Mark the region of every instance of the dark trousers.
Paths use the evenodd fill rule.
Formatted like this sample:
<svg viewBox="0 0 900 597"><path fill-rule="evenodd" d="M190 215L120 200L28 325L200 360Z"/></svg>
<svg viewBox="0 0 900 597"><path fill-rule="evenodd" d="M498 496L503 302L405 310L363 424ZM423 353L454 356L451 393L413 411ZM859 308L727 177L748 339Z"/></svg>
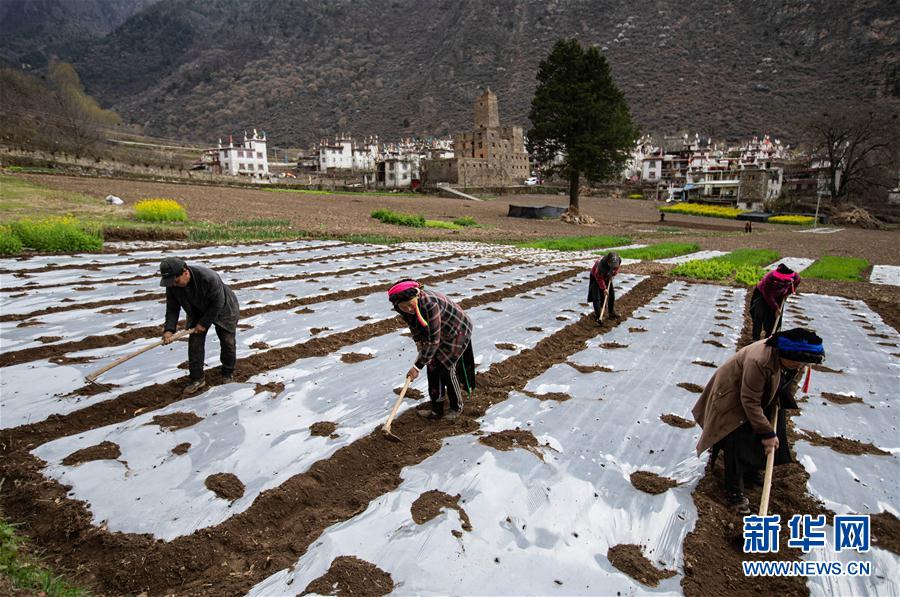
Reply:
<svg viewBox="0 0 900 597"><path fill-rule="evenodd" d="M444 413L445 399L449 399L451 409L458 411L463 410L465 396L470 396L475 387L475 369L474 358L471 341L453 367L448 368L435 361L427 366L427 376L432 410L439 415Z"/></svg>
<svg viewBox="0 0 900 597"><path fill-rule="evenodd" d="M188 336L188 354L190 378L196 381L204 378L205 346L207 332L201 334L193 333ZM229 331L219 326L214 324L215 330L220 342L221 347L220 358L222 366L222 374L227 375L234 371L236 359L236 331Z"/></svg>
<svg viewBox="0 0 900 597"><path fill-rule="evenodd" d="M771 335L775 325L776 313L767 303L758 288L755 288L752 295L750 305L750 311L752 323L752 340L755 341ZM764 332L765 336L760 336L760 332ZM779 330L781 326L780 319L778 325Z"/></svg>
<svg viewBox="0 0 900 597"><path fill-rule="evenodd" d="M765 468L767 459L765 451L759 438L754 432L748 421L714 445L713 453L717 454L719 450L724 451L725 486L727 493L738 494L743 493L745 477L754 475L760 470ZM784 409L780 409L778 416L778 429L779 447L775 455L775 464L784 464L792 462L786 431L786 420Z"/></svg>
<svg viewBox="0 0 900 597"><path fill-rule="evenodd" d="M615 292L613 283L610 281L605 292L595 281L592 276L589 282L589 296L593 306L595 316L599 318L601 314L603 302L608 291L609 297L607 302L606 315L615 314Z"/></svg>

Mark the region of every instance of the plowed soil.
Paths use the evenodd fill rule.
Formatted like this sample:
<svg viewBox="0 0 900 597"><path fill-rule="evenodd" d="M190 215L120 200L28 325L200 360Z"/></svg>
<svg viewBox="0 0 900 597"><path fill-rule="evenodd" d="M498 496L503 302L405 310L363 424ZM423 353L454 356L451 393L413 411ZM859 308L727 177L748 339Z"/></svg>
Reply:
<svg viewBox="0 0 900 597"><path fill-rule="evenodd" d="M333 561L326 574L312 581L303 591L301 595L313 594L326 595L356 595L378 597L390 594L394 588L394 583L390 575L373 564L352 556L339 556Z"/></svg>
<svg viewBox="0 0 900 597"><path fill-rule="evenodd" d="M656 568L644 555L640 546L631 544L620 544L609 548L607 557L612 565L639 582L650 587L657 587L660 581L675 575L675 571Z"/></svg>
<svg viewBox="0 0 900 597"><path fill-rule="evenodd" d="M337 428L337 423L328 421L327 421L313 423L310 427L310 432L312 436L331 437L338 437L333 433Z"/></svg>
<svg viewBox="0 0 900 597"><path fill-rule="evenodd" d="M192 412L177 412L169 414L153 416L152 423L158 425L164 430L173 431L192 426L203 420L203 418Z"/></svg>
<svg viewBox="0 0 900 597"><path fill-rule="evenodd" d="M521 448L534 454L543 460L543 455L539 449L539 445L537 440L531 432L519 429L505 430L488 434L479 438L479 442L495 449L503 451L509 451L517 448Z"/></svg>
<svg viewBox="0 0 900 597"><path fill-rule="evenodd" d="M693 421L691 421L673 414L664 414L659 417L664 422L675 427L687 429L695 426L697 424Z"/></svg>
<svg viewBox="0 0 900 597"><path fill-rule="evenodd" d="M233 473L217 473L207 477L205 481L205 486L221 498L231 501L238 499L243 496L245 489L244 485Z"/></svg>
<svg viewBox="0 0 900 597"><path fill-rule="evenodd" d="M857 403L865 403L862 399L856 396L839 394L827 392L821 392L822 397L832 403L841 405Z"/></svg>
<svg viewBox="0 0 900 597"><path fill-rule="evenodd" d="M648 471L636 471L630 475L630 481L635 488L641 491L652 494L659 494L663 493L669 489L678 485L678 483L672 479L667 478Z"/></svg>
<svg viewBox="0 0 900 597"><path fill-rule="evenodd" d="M472 527L469 517L463 508L459 505L460 495L452 496L437 490L431 490L422 494L415 500L411 506L411 514L415 523L421 525L431 520L439 515L442 510L446 508L456 510L460 517L462 528L466 531L471 531Z"/></svg>
<svg viewBox="0 0 900 597"><path fill-rule="evenodd" d="M866 443L843 437L825 437L813 431L799 430L799 437L809 442L814 445L827 447L842 454L855 455L869 454L883 456L887 456L891 454L875 446L870 443Z"/></svg>
<svg viewBox="0 0 900 597"><path fill-rule="evenodd" d="M118 459L121 455L120 447L115 443L108 441L104 441L99 444L78 450L67 456L62 460L62 464L68 466L72 466L91 461L98 460L113 460Z"/></svg>
<svg viewBox="0 0 900 597"><path fill-rule="evenodd" d="M340 360L345 363L357 363L376 358L375 355L371 354L357 353L350 352L348 353L343 353Z"/></svg>

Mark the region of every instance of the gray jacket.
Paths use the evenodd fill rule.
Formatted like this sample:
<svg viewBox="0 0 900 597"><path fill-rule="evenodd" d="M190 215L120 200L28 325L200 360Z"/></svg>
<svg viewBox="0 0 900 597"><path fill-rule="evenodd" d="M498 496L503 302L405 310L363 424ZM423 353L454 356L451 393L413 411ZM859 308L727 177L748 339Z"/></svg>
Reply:
<svg viewBox="0 0 900 597"><path fill-rule="evenodd" d="M181 307L185 310L189 328L199 324L208 329L214 324L230 332L235 332L239 314L239 304L233 291L224 284L218 274L205 267L188 264L187 268L191 274L190 282L183 288L175 286L166 288L166 308L165 331L175 332Z"/></svg>

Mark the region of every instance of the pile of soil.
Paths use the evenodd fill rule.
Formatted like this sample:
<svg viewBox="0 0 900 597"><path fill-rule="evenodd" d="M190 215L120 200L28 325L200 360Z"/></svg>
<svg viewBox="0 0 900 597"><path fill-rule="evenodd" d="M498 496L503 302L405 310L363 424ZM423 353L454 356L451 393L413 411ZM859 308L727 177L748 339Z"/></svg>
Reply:
<svg viewBox="0 0 900 597"><path fill-rule="evenodd" d="M502 309L501 309L491 306L485 308L486 311L497 312L502 312Z"/></svg>
<svg viewBox="0 0 900 597"><path fill-rule="evenodd" d="M170 414L154 416L150 424L154 424L158 425L163 429L169 431L173 431L192 426L204 419L193 412L176 412Z"/></svg>
<svg viewBox="0 0 900 597"><path fill-rule="evenodd" d="M97 383L89 383L63 396L64 398L81 397L88 397L98 395L112 390L120 386L113 384L107 384L99 382Z"/></svg>
<svg viewBox="0 0 900 597"><path fill-rule="evenodd" d="M690 392L699 394L703 392L705 388L697 384L689 382L681 382L676 385Z"/></svg>
<svg viewBox="0 0 900 597"><path fill-rule="evenodd" d="M853 226L871 230L883 230L886 228L883 222L874 217L864 208L857 206L849 206L847 209L834 214L831 218L832 223L839 225Z"/></svg>
<svg viewBox="0 0 900 597"><path fill-rule="evenodd" d="M257 383L255 387L255 395L264 392L271 392L273 395L273 397L277 397L285 388L284 383L280 382L273 382L275 381L262 384Z"/></svg>
<svg viewBox="0 0 900 597"><path fill-rule="evenodd" d="M63 365L86 364L95 361L97 357L84 356L76 357L70 357L66 355L51 357L50 362L59 365Z"/></svg>
<svg viewBox="0 0 900 597"><path fill-rule="evenodd" d="M632 544L620 544L609 548L607 558L614 567L641 583L651 587L657 587L660 581L675 575L675 571L656 568L644 555L640 546Z"/></svg>
<svg viewBox="0 0 900 597"><path fill-rule="evenodd" d="M551 392L539 394L531 391L523 391L523 393L531 397L542 401L549 400L560 402L566 401L572 398L569 394L561 392Z"/></svg>
<svg viewBox="0 0 900 597"><path fill-rule="evenodd" d="M63 338L59 336L42 336L35 339L35 340L42 343L48 343L57 342Z"/></svg>
<svg viewBox="0 0 900 597"><path fill-rule="evenodd" d="M822 392L821 396L830 402L841 405L856 403L865 403L862 399L856 396L838 394L829 392Z"/></svg>
<svg viewBox="0 0 900 597"><path fill-rule="evenodd" d="M175 455L181 455L186 454L189 450L191 446L190 442L185 442L177 445L170 452Z"/></svg>
<svg viewBox="0 0 900 597"><path fill-rule="evenodd" d="M515 344L507 343L495 343L495 347L501 350L515 351L519 349L518 348Z"/></svg>
<svg viewBox="0 0 900 597"><path fill-rule="evenodd" d="M698 365L711 368L716 368L719 366L714 363L708 361L700 360L696 360L692 361L692 363Z"/></svg>
<svg viewBox="0 0 900 597"><path fill-rule="evenodd" d="M258 341L251 344L250 343L250 348L255 349L262 350L269 349L270 345L262 341Z"/></svg>
<svg viewBox="0 0 900 597"><path fill-rule="evenodd" d="M311 328L310 330L310 334L313 335L317 335L325 331L330 331L331 328L327 327L323 327L319 328Z"/></svg>
<svg viewBox="0 0 900 597"><path fill-rule="evenodd" d="M328 571L322 576L310 582L301 595L313 594L326 595L362 595L376 597L390 594L394 588L394 583L390 575L373 564L352 556L338 556L332 563Z"/></svg>
<svg viewBox="0 0 900 597"><path fill-rule="evenodd" d="M439 515L442 509L447 508L453 509L457 511L459 515L463 529L467 531L471 531L472 527L468 516L464 509L459 505L460 495L452 496L438 490L430 490L420 495L413 503L411 507L412 518L416 524L421 525L431 520Z"/></svg>
<svg viewBox="0 0 900 597"><path fill-rule="evenodd" d="M537 440L530 431L525 431L518 428L514 430L505 430L488 434L479 438L479 442L495 449L503 451L510 451L516 448L522 448L534 454L543 460L543 455L538 448L539 445Z"/></svg>
<svg viewBox="0 0 900 597"><path fill-rule="evenodd" d="M677 486L678 484L675 480L657 475L657 474L647 471L636 471L630 475L630 481L635 488L650 494L659 494L663 493L669 489Z"/></svg>
<svg viewBox="0 0 900 597"><path fill-rule="evenodd" d="M600 344L600 347L606 349L619 349L629 347L626 345L620 344L616 342L608 342Z"/></svg>
<svg viewBox="0 0 900 597"><path fill-rule="evenodd" d="M414 388L408 388L405 397L406 399L419 400L423 399L425 397L423 393L419 390ZM399 396L402 390L402 386L393 389L394 393Z"/></svg>
<svg viewBox="0 0 900 597"><path fill-rule="evenodd" d="M603 366L593 365L583 365L567 361L566 364L580 372L586 374L596 372L600 372L611 373L616 371L611 368Z"/></svg>
<svg viewBox="0 0 900 597"><path fill-rule="evenodd" d="M314 310L308 307L304 307L302 308L294 311L295 314L310 314L315 312Z"/></svg>
<svg viewBox="0 0 900 597"><path fill-rule="evenodd" d="M701 342L721 348L727 348L727 346L719 341L706 339Z"/></svg>
<svg viewBox="0 0 900 597"><path fill-rule="evenodd" d="M674 427L683 428L685 429L695 427L695 422L688 420L676 415L672 414L664 414L659 417L662 421Z"/></svg>
<svg viewBox="0 0 900 597"><path fill-rule="evenodd" d="M879 547L890 551L897 555L900 555L900 520L890 512L886 511L870 516L872 535L872 542Z"/></svg>
<svg viewBox="0 0 900 597"><path fill-rule="evenodd" d="M364 315L360 315L356 317L357 320L362 321L367 321L373 319L373 317L372 316Z"/></svg>
<svg viewBox="0 0 900 597"><path fill-rule="evenodd" d="M232 473L217 473L207 477L205 481L205 486L219 497L231 501L238 499L244 495L245 487L243 483Z"/></svg>
<svg viewBox="0 0 900 597"><path fill-rule="evenodd" d="M318 422L312 424L309 429L312 436L328 437L333 439L339 437L334 433L338 425L334 422L326 421Z"/></svg>
<svg viewBox="0 0 900 597"><path fill-rule="evenodd" d="M531 327L526 327L526 331L539 332L543 332L543 328L536 326L529 326Z"/></svg>
<svg viewBox="0 0 900 597"><path fill-rule="evenodd" d="M62 461L62 465L72 466L91 461L100 460L117 460L121 455L120 447L115 443L108 441L104 441L99 444L78 450L65 457Z"/></svg>
<svg viewBox="0 0 900 597"><path fill-rule="evenodd" d="M798 437L805 440L814 445L826 447L843 454L854 455L859 455L866 454L888 456L890 453L879 448L870 443L866 443L840 436L836 437L825 437L813 431L799 430Z"/></svg>
<svg viewBox="0 0 900 597"><path fill-rule="evenodd" d="M348 352L350 353L343 353L341 356L341 362L350 364L362 362L368 360L374 359L376 355L371 354Z"/></svg>

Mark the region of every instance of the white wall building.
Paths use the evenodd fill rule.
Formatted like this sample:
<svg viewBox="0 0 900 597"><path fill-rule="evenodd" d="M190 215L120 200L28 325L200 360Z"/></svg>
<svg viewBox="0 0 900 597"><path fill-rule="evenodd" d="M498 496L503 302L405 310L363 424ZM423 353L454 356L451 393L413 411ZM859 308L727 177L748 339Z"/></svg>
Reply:
<svg viewBox="0 0 900 597"><path fill-rule="evenodd" d="M414 179L420 179L420 156L416 154L406 154L408 155L392 156L379 160L378 164L377 181L379 185L388 188L409 188Z"/></svg>
<svg viewBox="0 0 900 597"><path fill-rule="evenodd" d="M255 128L250 139L245 132L243 143L236 147L230 137L228 146L223 146L220 138L217 149L219 166L222 174L233 175L245 175L260 179L269 177L269 170L267 154L265 131L260 137Z"/></svg>
<svg viewBox="0 0 900 597"><path fill-rule="evenodd" d="M378 144L377 137L367 138L360 142L356 142L348 135L339 135L334 141L322 140L319 147L319 172L325 172L332 170L344 170L366 172L374 172L378 153Z"/></svg>

